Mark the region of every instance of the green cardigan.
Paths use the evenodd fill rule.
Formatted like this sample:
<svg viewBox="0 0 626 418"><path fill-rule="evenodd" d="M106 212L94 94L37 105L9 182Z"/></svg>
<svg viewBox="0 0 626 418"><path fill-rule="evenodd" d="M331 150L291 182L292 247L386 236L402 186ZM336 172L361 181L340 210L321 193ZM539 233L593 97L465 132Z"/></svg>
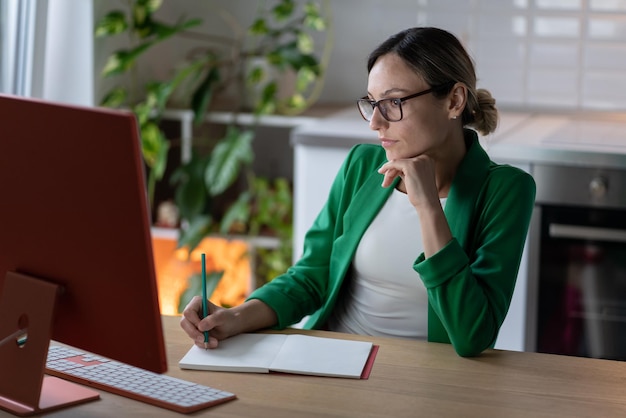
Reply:
<svg viewBox="0 0 626 418"><path fill-rule="evenodd" d="M474 356L493 345L510 304L534 203L535 185L533 178L522 170L506 165L498 165L491 161L480 145L475 131L465 129L467 153L460 165L451 187L444 211L454 238L437 253L426 260L423 254L417 254L413 267L426 287L429 301L428 320L428 341L452 343L460 356ZM302 258L286 272L253 292L248 299L260 299L276 312L278 319L277 328L284 328L311 314L305 325L307 329L323 328L336 302L360 239L391 193L394 187L381 188L383 176L376 171L386 160L385 150L378 145L360 144L351 149L332 185L327 202L306 234Z"/></svg>

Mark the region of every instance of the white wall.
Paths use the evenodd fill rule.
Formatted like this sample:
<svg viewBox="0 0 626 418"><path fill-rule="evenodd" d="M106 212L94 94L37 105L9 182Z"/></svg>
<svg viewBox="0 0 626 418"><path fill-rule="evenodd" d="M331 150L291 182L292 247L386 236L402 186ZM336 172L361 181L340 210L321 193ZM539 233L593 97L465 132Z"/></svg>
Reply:
<svg viewBox="0 0 626 418"><path fill-rule="evenodd" d="M1 70L0 90L7 93L40 98L53 101L89 106L93 104L94 92L93 25L93 0L13 0L9 0L0 4L1 22L0 47L2 65Z"/></svg>
<svg viewBox="0 0 626 418"><path fill-rule="evenodd" d="M46 27L45 33L41 33L44 48L39 50L39 59L43 62L38 67L37 78L38 82L33 86L33 95L49 100L81 105L90 106L94 104L93 19L93 6L91 0L48 0Z"/></svg>
<svg viewBox="0 0 626 418"><path fill-rule="evenodd" d="M449 30L461 38L476 61L480 86L490 89L501 106L513 108L544 107L619 110L626 110L626 89L615 88L626 84L626 1L615 0L329 0L333 18L334 46L320 102L345 103L363 95L366 87L365 59L372 48L388 36L402 29L417 25L433 25ZM213 33L233 35L216 9L216 5L236 17L243 28L251 23L256 7L263 1L241 0L218 1L166 0L158 16L171 22L180 14L206 19L205 29ZM181 56L181 49L174 45L153 54L154 62L142 71L151 76L165 75ZM97 11L118 5L106 0L96 0ZM97 51L96 71L103 67L103 55ZM317 37L321 46L323 38Z"/></svg>
<svg viewBox="0 0 626 418"><path fill-rule="evenodd" d="M365 60L369 51L388 36L406 27L418 25L434 25L450 30L463 40L476 61L480 86L491 90L501 107L551 107L573 109L626 110L626 89L618 87L626 85L626 2L617 0L329 0L333 23L334 46L320 103L346 103L363 94L366 82ZM93 22L109 10L123 6L124 2L105 0L38 0L47 6L47 20L41 26L33 92L35 96L81 104L95 103L115 81L101 79L99 75L108 53L123 44L120 40L114 41L93 40ZM257 7L264 1L230 0L226 2L215 0L165 0L158 17L173 23L180 15L197 16L206 20L203 31L230 36L234 33L221 16L230 13L244 29L252 20ZM173 44L151 54L151 62L140 70L140 75L157 78L168 74L181 58L183 49ZM319 46L323 44L324 36L317 36Z"/></svg>

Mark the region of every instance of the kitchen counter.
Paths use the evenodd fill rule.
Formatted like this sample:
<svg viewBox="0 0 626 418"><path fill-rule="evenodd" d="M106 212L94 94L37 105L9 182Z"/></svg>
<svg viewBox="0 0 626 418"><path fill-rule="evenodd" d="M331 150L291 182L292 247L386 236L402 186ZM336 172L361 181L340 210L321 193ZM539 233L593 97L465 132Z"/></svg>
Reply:
<svg viewBox="0 0 626 418"><path fill-rule="evenodd" d="M502 112L501 121L509 126L504 131L498 130L493 134L483 139L483 144L493 160L503 159L534 164L541 163L560 164L574 166L626 169L626 114L577 113L549 114L523 114Z"/></svg>
<svg viewBox="0 0 626 418"><path fill-rule="evenodd" d="M503 161L522 164L535 163L547 163L608 168L626 168L626 113L576 112L566 113L501 111L498 127L494 133L481 137L481 142L494 161ZM297 127L292 134L291 139L293 145L305 145L319 147L333 147L348 148L356 144L365 142L378 143L376 133L370 130L368 124L360 116L355 108L350 107L335 113L314 123Z"/></svg>

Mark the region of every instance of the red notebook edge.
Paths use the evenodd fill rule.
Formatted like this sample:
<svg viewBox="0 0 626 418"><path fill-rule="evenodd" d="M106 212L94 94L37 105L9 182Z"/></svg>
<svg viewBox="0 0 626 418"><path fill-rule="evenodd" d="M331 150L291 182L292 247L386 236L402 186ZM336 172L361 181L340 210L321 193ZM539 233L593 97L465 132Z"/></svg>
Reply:
<svg viewBox="0 0 626 418"><path fill-rule="evenodd" d="M361 379L365 380L369 379L370 374L376 357L379 349L379 345L373 345L367 360L360 378Z"/></svg>

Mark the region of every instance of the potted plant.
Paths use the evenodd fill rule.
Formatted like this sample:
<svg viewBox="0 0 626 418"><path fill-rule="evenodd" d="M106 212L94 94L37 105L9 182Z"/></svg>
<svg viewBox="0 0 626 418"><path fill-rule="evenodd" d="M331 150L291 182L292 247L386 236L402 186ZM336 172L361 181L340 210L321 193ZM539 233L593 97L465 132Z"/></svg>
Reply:
<svg viewBox="0 0 626 418"><path fill-rule="evenodd" d="M181 218L179 246L193 250L203 238L213 233L254 235L269 230L283 242L280 249L265 258L275 264L278 254L285 265L291 262L291 191L287 179L259 179L252 169L254 129L244 127L236 121L240 111L249 111L258 117L271 113L295 114L308 108L316 99L323 81L324 70L332 43L331 33L326 31L326 42L322 59L314 54L313 32L328 30L328 0L321 0L326 12L321 12L320 3L315 1L280 0L265 8L260 8L253 23L243 31L233 19L228 19L234 34L232 38L216 37L198 31L202 23L202 18L182 18L172 24L159 20L157 16L162 0L128 0L126 9L108 12L96 25L95 36L102 39L128 35L129 46L113 51L103 68L102 77L115 78L123 82L107 92L101 102L102 106L131 108L135 113L140 125L143 155L148 169L148 193L152 205L156 182L163 179L171 145L162 128L163 113L169 106L188 108L193 111L195 124L201 125L218 100L234 89L236 101L229 104L234 117L221 138L195 138L192 158L176 169L169 180L175 187L174 199ZM137 82L137 68L145 54L174 39L183 42L187 39L192 43L183 62L177 63L169 78ZM287 96L280 91L280 82L287 78L286 73L292 76L292 86ZM260 269L270 271L261 261ZM219 10L219 1L215 0L215 9Z"/></svg>

